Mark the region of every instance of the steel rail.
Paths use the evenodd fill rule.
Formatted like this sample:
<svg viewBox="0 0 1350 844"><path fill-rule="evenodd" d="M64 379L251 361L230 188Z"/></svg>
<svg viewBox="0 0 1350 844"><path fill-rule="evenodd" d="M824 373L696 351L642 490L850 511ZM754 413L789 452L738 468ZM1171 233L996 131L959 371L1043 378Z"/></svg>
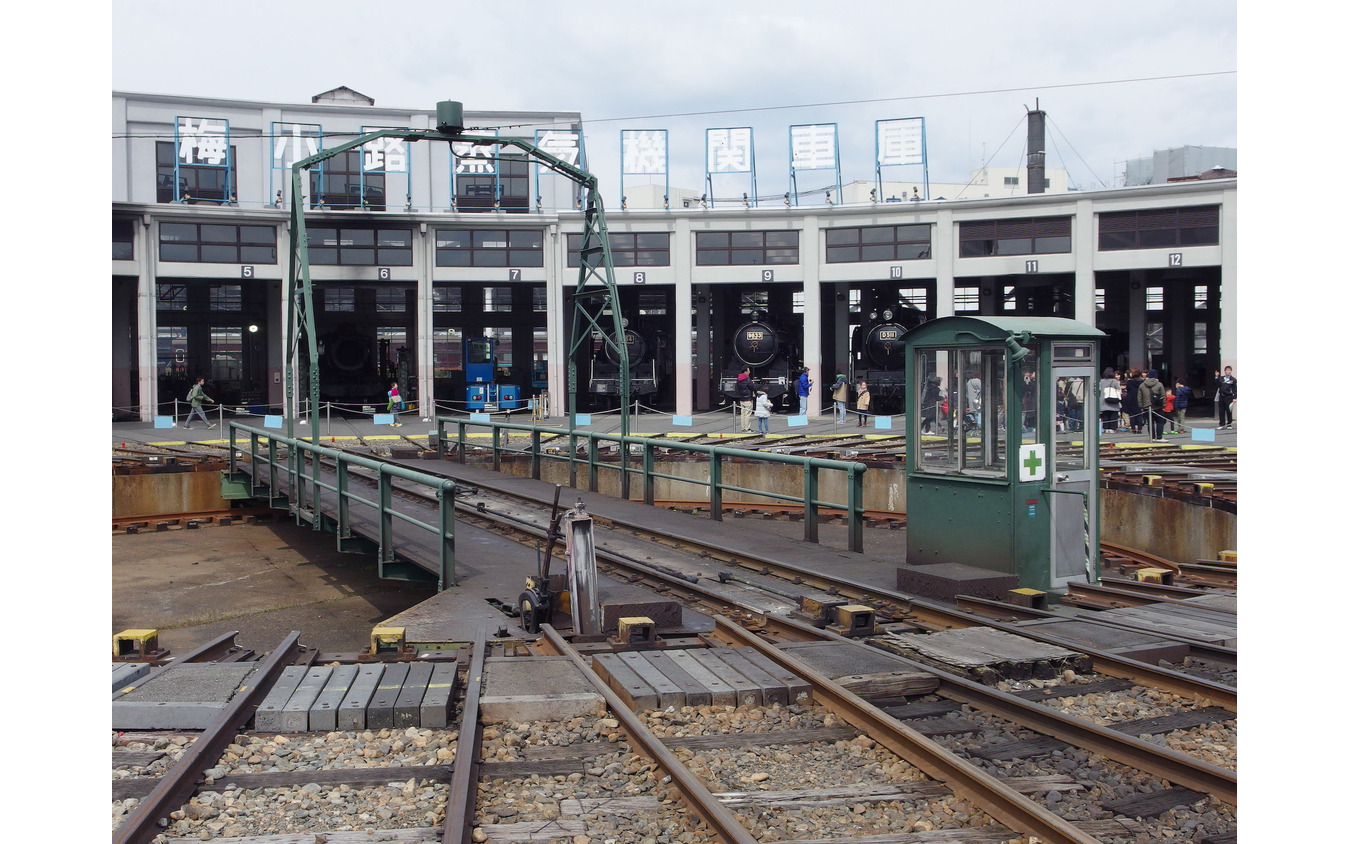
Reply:
<svg viewBox="0 0 1350 844"><path fill-rule="evenodd" d="M254 715L256 708L286 666L292 664L299 649L300 631L291 631L245 681L213 723L197 738L170 771L130 813L112 835L113 844L147 844L160 832L157 822L182 805L197 788L197 780L206 770L217 764L221 754Z"/></svg>
<svg viewBox="0 0 1350 844"><path fill-rule="evenodd" d="M957 604L958 608L976 613L1005 612L1021 620L1040 619L1065 620L1065 616L1048 611L1014 605L1003 602L971 596L959 596ZM1236 665L1238 650L1196 639L1169 634L1168 639L1188 646L1191 655L1210 660ZM1093 615L1073 617L1074 622L1134 632L1156 632L1132 624L1127 620L1118 621ZM1133 606L1146 606L1153 602L1141 597ZM1232 615L1230 611L1215 609L1221 615ZM1082 584L1072 584L1076 588Z"/></svg>
<svg viewBox="0 0 1350 844"><path fill-rule="evenodd" d="M670 776L672 782L689 803L691 809L701 817L715 835L727 844L757 844L757 840L716 797L701 780L682 763L594 671L574 648L549 624L543 624L541 628L543 635L540 641L557 655L566 656L605 699L609 709L640 753L645 755Z"/></svg>
<svg viewBox="0 0 1350 844"><path fill-rule="evenodd" d="M935 675L942 682L937 694L994 714L1032 730L1064 741L1180 785L1210 794L1232 805L1236 805L1237 796L1236 773L1175 750L1149 743L1111 728L1046 707L974 681L889 652L898 661L911 669ZM855 641L826 630L818 630L790 619L779 619L784 627L797 627L804 636L814 631L820 639L864 647Z"/></svg>
<svg viewBox="0 0 1350 844"><path fill-rule="evenodd" d="M810 683L814 700L931 777L944 783L1010 829L1038 837L1048 844L1089 844L1098 840L978 768L897 719L842 687L785 651L780 650L725 617L716 616L717 631L743 646L752 647Z"/></svg>
<svg viewBox="0 0 1350 844"><path fill-rule="evenodd" d="M1124 589L1108 585L1077 583L1069 583L1069 596L1080 596L1112 604L1119 608L1124 608L1163 604L1194 607L1198 606L1187 598L1180 598L1161 593L1150 593L1145 590ZM1236 614L1236 610L1205 605L1206 609L1225 614ZM1216 594L1207 590L1205 594Z"/></svg>
<svg viewBox="0 0 1350 844"><path fill-rule="evenodd" d="M443 828L442 841L446 844L471 841L481 764L480 756L483 728L479 717L480 701L486 653L486 629L480 626L475 637L468 673L449 794Z"/></svg>
<svg viewBox="0 0 1350 844"><path fill-rule="evenodd" d="M901 617L931 629L949 629L981 626L1080 652L1092 658L1094 671L1174 693L1198 702L1205 701L1237 713L1237 689L1101 650L1086 647L1080 643L1050 634L993 620L885 588L811 570L741 552L733 553L686 534L667 534L697 554L706 551L708 558L764 574L772 574L808 587L835 593L854 601L901 608ZM650 534L650 528L611 517L592 514L598 524ZM525 495L480 486L479 490L486 489L494 494L542 506L548 502ZM619 556L604 554L597 548L598 555L615 564L637 568L639 564ZM691 585L672 578L671 584L688 589ZM658 570L648 569L653 576L664 576ZM478 511L481 517L491 512ZM758 613L756 608L741 608ZM521 525L518 530L532 530ZM543 536L542 528L536 535Z"/></svg>

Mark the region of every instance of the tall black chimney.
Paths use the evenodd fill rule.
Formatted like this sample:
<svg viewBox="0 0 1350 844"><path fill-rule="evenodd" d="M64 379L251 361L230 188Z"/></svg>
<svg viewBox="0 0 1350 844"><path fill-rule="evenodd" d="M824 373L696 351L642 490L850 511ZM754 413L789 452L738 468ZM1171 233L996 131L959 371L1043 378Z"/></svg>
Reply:
<svg viewBox="0 0 1350 844"><path fill-rule="evenodd" d="M1040 194L1045 192L1045 125L1046 113L1039 109L1039 102L1037 98L1036 109L1028 111L1028 144L1027 148L1028 194Z"/></svg>

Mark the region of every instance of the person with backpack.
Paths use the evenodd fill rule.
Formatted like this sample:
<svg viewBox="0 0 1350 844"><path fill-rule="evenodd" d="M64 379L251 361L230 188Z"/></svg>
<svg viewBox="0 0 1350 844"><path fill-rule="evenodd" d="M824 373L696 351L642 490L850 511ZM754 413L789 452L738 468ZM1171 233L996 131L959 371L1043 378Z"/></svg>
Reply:
<svg viewBox="0 0 1350 844"><path fill-rule="evenodd" d="M1142 415L1147 423L1152 442L1164 442L1162 435L1166 419L1163 413L1166 400L1166 391L1159 379L1157 370L1149 370L1146 377L1139 386L1137 392L1137 401Z"/></svg>
<svg viewBox="0 0 1350 844"><path fill-rule="evenodd" d="M202 406L204 401L215 402L204 391L204 377L199 377L187 396L187 401L192 405L187 418L184 423L183 429L191 430L191 422L194 416L198 416L207 428L214 428L215 424L210 422L205 415Z"/></svg>
<svg viewBox="0 0 1350 844"><path fill-rule="evenodd" d="M845 422L847 414L848 386L848 382L846 378L842 373L838 373L836 380L832 386L832 396L834 403L836 414L836 422L841 423Z"/></svg>

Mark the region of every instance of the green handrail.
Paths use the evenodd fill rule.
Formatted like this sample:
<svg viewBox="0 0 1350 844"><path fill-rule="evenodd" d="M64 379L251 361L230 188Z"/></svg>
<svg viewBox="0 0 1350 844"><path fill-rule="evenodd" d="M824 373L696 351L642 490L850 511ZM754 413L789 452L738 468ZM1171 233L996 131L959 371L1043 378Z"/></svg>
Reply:
<svg viewBox="0 0 1350 844"><path fill-rule="evenodd" d="M259 466L266 466L268 474L267 491L270 506L283 499L298 522L307 514L317 527L322 521L320 490L326 490L336 495L336 533L340 542L352 536L351 503L358 502L374 508L376 513L379 568L382 577L386 565L395 562L394 543L396 522L410 525L435 536L438 561L438 592L455 583L454 524L454 501L456 485L453 480L382 461L315 444L307 441L231 421L229 425L229 472L232 477L239 475L238 462L246 451L238 442L239 435L248 436L247 452L254 468L250 475L250 492L259 491ZM425 522L393 508L393 482L395 478L433 489L437 498L438 519L436 525ZM349 471L354 465L376 473L376 499L364 498L349 489ZM329 484L321 480L319 465L325 458L336 463L335 481ZM278 470L285 472L290 484L289 499L278 496ZM277 459L278 445L288 446L287 458ZM305 463L312 465L312 473L306 477ZM260 444L266 442L266 454L261 453ZM307 486L312 487L310 497L305 494Z"/></svg>
<svg viewBox="0 0 1350 844"><path fill-rule="evenodd" d="M569 464L569 486L576 488L578 462L586 465L588 491L597 492L599 471L602 467L618 473L624 499L628 499L628 479L639 475L643 484L643 503L653 504L655 481L665 480L707 487L712 519L722 521L724 492L740 492L803 505L805 540L819 542L819 512L822 507L844 510L848 515L848 546L850 551L863 552L863 478L867 465L857 462L765 452L729 446L699 444L647 437L555 428L494 421L479 421L458 417L436 417L437 454L446 460L446 431L449 426L456 427L457 461L464 464L468 427L473 426L489 430L492 467L499 471L503 454L518 454L529 458L532 478L539 479L541 460L550 459ZM801 496L731 485L723 481L724 459L791 465L803 468L803 492ZM709 481L656 472L656 450L705 455L709 460ZM844 472L847 490L846 504L819 500L820 470ZM566 445L566 455L546 455L539 446L544 435L560 438ZM617 445L620 460L612 467L597 459L601 443ZM522 438L529 447L511 448L503 445L503 434L517 431L531 435ZM629 452L633 447L641 448L642 458L636 466L630 465ZM586 457L577 458L578 440L585 440Z"/></svg>

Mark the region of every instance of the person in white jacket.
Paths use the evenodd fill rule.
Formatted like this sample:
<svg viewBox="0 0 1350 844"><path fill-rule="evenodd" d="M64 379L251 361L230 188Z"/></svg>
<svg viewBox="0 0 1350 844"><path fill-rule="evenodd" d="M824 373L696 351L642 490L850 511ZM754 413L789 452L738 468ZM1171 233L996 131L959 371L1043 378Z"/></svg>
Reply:
<svg viewBox="0 0 1350 844"><path fill-rule="evenodd" d="M771 404L766 392L761 390L756 393L754 414L757 420L758 429L758 433L763 434L769 434L769 418L771 411Z"/></svg>

